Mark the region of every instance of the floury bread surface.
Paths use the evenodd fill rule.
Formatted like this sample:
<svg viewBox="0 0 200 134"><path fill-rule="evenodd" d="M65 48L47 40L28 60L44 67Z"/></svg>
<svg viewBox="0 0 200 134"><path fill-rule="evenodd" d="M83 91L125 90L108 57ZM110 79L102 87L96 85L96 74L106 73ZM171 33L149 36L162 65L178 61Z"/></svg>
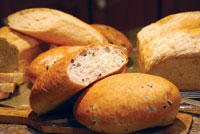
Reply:
<svg viewBox="0 0 200 134"><path fill-rule="evenodd" d="M152 127L165 126L173 123L174 120L179 109L180 101L181 100L179 91L174 84L165 79L160 77L147 74L133 73L124 73L110 76L99 81L88 87L83 93L77 100L74 106L74 111L75 119L80 123L90 129L101 132L108 133L128 133Z"/></svg>
<svg viewBox="0 0 200 134"><path fill-rule="evenodd" d="M138 40L137 49L138 64L141 72L160 76L165 78L169 80L175 84L180 90L200 90L200 28L199 24L200 18L200 12L187 12L171 15L143 28L137 35Z"/></svg>
<svg viewBox="0 0 200 134"><path fill-rule="evenodd" d="M28 69L28 75L31 81L34 83L34 82L42 73L47 71L51 66L57 62L57 61L65 56L67 56L80 51L81 48L82 50L84 46L59 46L61 47L56 47L51 49L47 51L42 53L33 60Z"/></svg>
<svg viewBox="0 0 200 134"><path fill-rule="evenodd" d="M84 22L75 17L71 16L71 15L54 9L44 8L30 8L32 9L28 9L22 10L8 16L8 23L10 27L16 30L34 37L43 41L59 45L87 45L91 43L103 43L108 41L96 30Z"/></svg>
<svg viewBox="0 0 200 134"><path fill-rule="evenodd" d="M107 44L97 44L95 45L90 45L82 48L78 51L66 56L59 60L53 65L45 72L40 75L35 82L31 91L30 99L30 103L33 111L39 115L44 114L54 109L71 98L81 90L88 86L90 84L100 79L112 74L122 72L126 66L127 62L127 56L123 50L119 47L115 45Z"/></svg>

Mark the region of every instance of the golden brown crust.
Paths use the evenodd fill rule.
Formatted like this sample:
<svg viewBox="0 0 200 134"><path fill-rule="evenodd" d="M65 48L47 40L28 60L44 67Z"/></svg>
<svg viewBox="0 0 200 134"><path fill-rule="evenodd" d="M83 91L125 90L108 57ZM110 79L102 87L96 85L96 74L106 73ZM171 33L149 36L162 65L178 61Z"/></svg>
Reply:
<svg viewBox="0 0 200 134"><path fill-rule="evenodd" d="M124 73L110 76L93 84L79 97L74 106L74 112L75 118L78 122L87 127L93 130L108 133L127 133L132 132L151 127L160 126L165 126L171 124L175 118L178 111L179 110L180 100L181 99L179 91L172 83L163 78L151 75L146 74L134 73Z"/></svg>
<svg viewBox="0 0 200 134"><path fill-rule="evenodd" d="M125 49L126 53L127 51L128 57L131 54L132 50L132 45L130 41L128 39L123 33L116 29L110 26L105 25L101 24L91 24L91 26L95 28L97 30L107 39L109 43L118 45L124 49Z"/></svg>
<svg viewBox="0 0 200 134"><path fill-rule="evenodd" d="M86 47L82 47L76 51L70 53L70 55L65 56L61 59L59 60L45 72L40 75L38 79L36 79L36 80L31 91L30 99L30 103L31 107L35 113L36 112L39 115L44 114L54 109L60 105L61 104L68 100L78 92L88 86L88 84L82 84L73 82L69 77L67 70L68 65L70 64L73 58L83 52L88 48L98 46L96 45L90 45ZM127 62L119 69L106 75L110 75L114 73L118 73L123 71L125 67ZM123 51L118 47L114 45L111 46L116 47L123 53ZM97 79L100 79L106 76L103 76L102 76ZM109 44L101 44L104 45L111 45Z"/></svg>
<svg viewBox="0 0 200 134"><path fill-rule="evenodd" d="M51 49L47 51L42 53L33 60L28 69L28 75L31 81L34 82L39 76L41 74L47 70L55 63L60 59L64 57L65 56L71 55L71 53L74 53L80 49L85 46L63 46L61 47L56 47Z"/></svg>

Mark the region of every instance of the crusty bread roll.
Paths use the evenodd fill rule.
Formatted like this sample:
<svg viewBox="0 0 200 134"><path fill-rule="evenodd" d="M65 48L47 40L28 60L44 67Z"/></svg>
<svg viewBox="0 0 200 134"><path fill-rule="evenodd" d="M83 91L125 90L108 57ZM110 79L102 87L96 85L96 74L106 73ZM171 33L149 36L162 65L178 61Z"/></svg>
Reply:
<svg viewBox="0 0 200 134"><path fill-rule="evenodd" d="M12 28L16 30L24 33L39 39L43 41L55 44L62 45L87 45L91 43L103 43L108 41L96 30L87 24L75 17L71 16L71 15L54 9L44 8L30 8L32 9L28 9L22 10L8 16L8 25Z"/></svg>
<svg viewBox="0 0 200 134"><path fill-rule="evenodd" d="M71 53L79 52L84 46L59 46L61 47L56 47L51 49L47 51L42 53L33 60L28 69L28 75L31 81L34 83L34 82L39 76L41 74L47 70L58 60L64 57L65 56L71 55Z"/></svg>
<svg viewBox="0 0 200 134"><path fill-rule="evenodd" d="M91 26L95 28L97 30L107 39L109 43L114 44L115 44L121 47L127 52L128 56L131 54L132 50L132 48L133 48L131 43L128 39L123 33L116 29L110 26L105 25L101 24L91 24Z"/></svg>
<svg viewBox="0 0 200 134"><path fill-rule="evenodd" d="M23 73L0 73L0 83L14 83L18 85L22 84L28 81L29 81L27 74Z"/></svg>
<svg viewBox="0 0 200 134"><path fill-rule="evenodd" d="M7 27L4 27L0 28L0 73L17 73L15 72L25 73L30 63L37 54L38 56L39 48L39 44L40 42L30 37L26 36L11 29Z"/></svg>
<svg viewBox="0 0 200 134"><path fill-rule="evenodd" d="M109 75L122 72L126 66L127 62L127 56L123 50L119 47L115 45L109 44L94 44L96 45L91 45L84 47L73 53L70 53L70 55L66 56L59 60L53 65L45 72L40 75L36 80L31 91L30 98L30 104L33 111L39 115L44 114L54 109L64 102L68 100L81 90L88 86L90 84L97 80Z"/></svg>
<svg viewBox="0 0 200 134"><path fill-rule="evenodd" d="M95 83L89 87L83 93L76 101L74 107L74 115L76 120L83 125L93 130L106 133L128 133L133 132L151 127L164 126L171 124L174 120L179 109L180 101L181 99L179 91L174 84L163 78L156 76L146 74L134 73L126 73L122 74L118 74L110 76Z"/></svg>
<svg viewBox="0 0 200 134"><path fill-rule="evenodd" d="M199 25L200 17L200 12L187 12L168 16L168 17L162 19L157 22L145 27L139 32L137 36L138 40L137 49L138 64L139 66L140 72L147 73L160 76L165 78L169 80L175 84L180 90L200 90L200 44L200 29Z"/></svg>

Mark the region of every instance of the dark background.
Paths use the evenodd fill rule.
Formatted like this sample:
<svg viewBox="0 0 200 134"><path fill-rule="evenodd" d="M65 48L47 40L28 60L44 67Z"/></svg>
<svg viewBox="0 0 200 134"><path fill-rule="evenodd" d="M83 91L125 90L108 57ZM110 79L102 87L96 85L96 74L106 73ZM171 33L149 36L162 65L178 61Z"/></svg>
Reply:
<svg viewBox="0 0 200 134"><path fill-rule="evenodd" d="M2 26L6 17L10 14L22 9L36 7L45 7L57 9L71 14L88 23L99 23L109 25L121 31L125 31L139 27L142 27L156 21L157 20L170 14L186 11L191 11L200 10L200 0L0 0L0 17L1 21L0 26Z"/></svg>

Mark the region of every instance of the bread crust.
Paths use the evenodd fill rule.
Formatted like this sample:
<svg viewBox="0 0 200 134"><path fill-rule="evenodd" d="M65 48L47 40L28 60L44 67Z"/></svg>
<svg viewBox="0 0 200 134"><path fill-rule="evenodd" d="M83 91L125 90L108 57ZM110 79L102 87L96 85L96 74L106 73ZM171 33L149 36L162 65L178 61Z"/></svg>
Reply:
<svg viewBox="0 0 200 134"><path fill-rule="evenodd" d="M99 81L88 87L86 91L79 97L74 106L74 111L75 119L80 123L90 129L101 132L110 133L128 133L151 127L164 126L171 124L175 118L179 108L181 98L179 91L174 84L163 78L151 75L146 74L134 73L125 73L123 74L119 74L113 75Z"/></svg>
<svg viewBox="0 0 200 134"><path fill-rule="evenodd" d="M10 27L16 30L24 33L34 37L43 41L59 45L87 45L91 43L104 43L108 41L96 30L84 22L75 17L71 16L71 15L54 9L44 8L31 8L29 9L22 10L8 16L8 23ZM29 28L25 28L18 26L15 25L15 19L16 19L22 14L30 13L30 12L34 13L36 11L40 11L42 15L44 11L45 12L49 12L58 16L60 17L56 18L55 16L56 21L54 22L45 22L47 23L52 23L47 27L46 27L42 29L32 30L30 25L30 27Z"/></svg>
<svg viewBox="0 0 200 134"><path fill-rule="evenodd" d="M74 53L79 51L79 49L83 49L81 48L85 46L59 46L61 47L56 47L51 49L47 51L42 53L33 60L28 69L28 75L31 81L34 83L34 82L39 76L41 74L44 72L45 72L54 64L60 59L64 57L65 56L71 55L71 53Z"/></svg>
<svg viewBox="0 0 200 134"><path fill-rule="evenodd" d="M131 43L128 39L123 33L116 29L110 26L105 25L101 24L91 24L91 26L95 28L97 30L107 39L109 43L117 45L121 47L127 52L127 53L129 57L132 51L133 47Z"/></svg>
<svg viewBox="0 0 200 134"><path fill-rule="evenodd" d="M140 72L147 73L160 76L165 78L171 81L181 90L200 90L200 70L198 69L200 66L199 62L200 54L200 46L198 45L200 36L200 30L199 26L200 16L200 12L184 12L186 13L181 13L168 16L160 20L145 27L138 33L137 38L138 38L137 43L137 52L138 64Z"/></svg>
<svg viewBox="0 0 200 134"><path fill-rule="evenodd" d="M68 100L76 94L81 90L83 90L89 84L83 84L77 83L71 80L67 71L67 67L71 62L74 57L78 55L87 50L87 48L94 47L98 46L96 45L92 45L85 47L81 47L78 51L71 53L68 55L59 60L45 72L40 75L36 80L31 91L30 98L30 104L33 111L39 115L44 114L50 111L51 111L60 105ZM120 68L120 69L114 71L107 74L105 75L107 76L116 73L122 72L127 64L127 60ZM115 45L111 45L111 46L116 47L126 56L122 49ZM95 81L104 77L106 76L100 76L102 77L98 77ZM110 44L101 44L104 46L110 46Z"/></svg>

